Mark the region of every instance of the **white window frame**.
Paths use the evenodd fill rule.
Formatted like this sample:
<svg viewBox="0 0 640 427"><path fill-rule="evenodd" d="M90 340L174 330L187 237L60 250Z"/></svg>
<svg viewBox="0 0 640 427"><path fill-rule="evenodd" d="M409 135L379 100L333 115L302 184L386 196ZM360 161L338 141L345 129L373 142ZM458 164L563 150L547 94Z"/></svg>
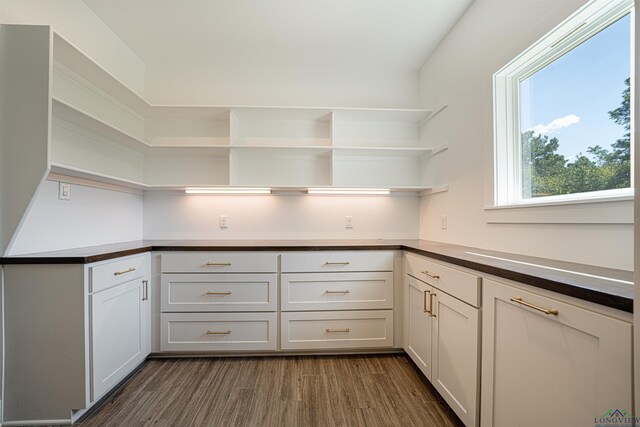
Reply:
<svg viewBox="0 0 640 427"><path fill-rule="evenodd" d="M631 188L539 197L524 199L522 195L522 161L521 156L519 96L520 82L534 74L633 10L634 0L592 0L531 46L493 75L494 137L494 207L518 207L576 203L628 200L633 199L633 165L631 173ZM632 39L630 75L631 79L631 105L633 105L634 82L633 73L635 61L633 55L633 37ZM633 159L633 145L634 125L632 116L631 121L631 158ZM631 35L635 30L634 14L631 13Z"/></svg>

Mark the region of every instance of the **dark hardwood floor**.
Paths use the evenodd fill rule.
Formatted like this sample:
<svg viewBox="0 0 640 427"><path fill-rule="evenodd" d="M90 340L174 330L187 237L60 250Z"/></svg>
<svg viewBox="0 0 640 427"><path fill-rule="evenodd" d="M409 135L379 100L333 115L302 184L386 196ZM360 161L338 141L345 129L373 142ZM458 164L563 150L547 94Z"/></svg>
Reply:
<svg viewBox="0 0 640 427"><path fill-rule="evenodd" d="M451 410L418 371L407 355L388 355L253 357L221 358L152 359L104 405L79 424L83 426L334 426L451 426L462 425Z"/></svg>

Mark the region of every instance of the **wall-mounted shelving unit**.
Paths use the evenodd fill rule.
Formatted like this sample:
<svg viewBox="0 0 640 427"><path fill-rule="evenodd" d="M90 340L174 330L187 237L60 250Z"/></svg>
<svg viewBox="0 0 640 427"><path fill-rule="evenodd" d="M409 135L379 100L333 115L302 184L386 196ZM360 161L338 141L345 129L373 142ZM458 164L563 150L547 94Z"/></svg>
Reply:
<svg viewBox="0 0 640 427"><path fill-rule="evenodd" d="M53 119L50 160L57 174L75 176L102 182L115 182L147 189L174 188L189 186L268 186L274 188L289 188L313 186L386 187L396 190L414 191L429 188L424 172L432 149L422 136L422 131L432 111L427 110L285 107L151 105L58 34L52 32L52 115Z"/></svg>
<svg viewBox="0 0 640 427"><path fill-rule="evenodd" d="M263 186L284 191L309 187L384 187L396 191L419 191L429 189L425 171L431 154L443 147L425 140L424 127L432 114L431 110L286 107L169 105L152 105L49 27L43 26L3 25L3 59L7 71L2 83L7 88L19 79L23 94L5 88L3 105L6 110L18 105L27 112L15 120L4 114L4 144L21 146L7 162L28 162L35 157L44 161L30 167L27 182L36 187L50 174L80 178L99 185L106 184L146 190L209 186ZM16 210L25 212L36 189L32 188ZM4 179L16 179L28 172L8 171Z"/></svg>

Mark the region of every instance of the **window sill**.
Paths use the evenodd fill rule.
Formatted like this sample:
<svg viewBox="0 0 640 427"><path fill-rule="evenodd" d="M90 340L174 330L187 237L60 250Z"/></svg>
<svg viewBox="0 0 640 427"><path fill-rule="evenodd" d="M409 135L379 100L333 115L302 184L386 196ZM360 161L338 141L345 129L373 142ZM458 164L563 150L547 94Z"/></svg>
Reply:
<svg viewBox="0 0 640 427"><path fill-rule="evenodd" d="M490 223L552 224L633 224L633 196L615 196L595 199L571 200L552 202L497 206L485 207L485 222Z"/></svg>

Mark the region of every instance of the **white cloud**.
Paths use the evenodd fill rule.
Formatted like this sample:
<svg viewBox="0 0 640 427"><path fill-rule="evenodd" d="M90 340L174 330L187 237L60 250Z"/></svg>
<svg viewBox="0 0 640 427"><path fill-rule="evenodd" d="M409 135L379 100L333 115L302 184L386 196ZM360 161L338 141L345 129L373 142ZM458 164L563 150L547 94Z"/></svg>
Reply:
<svg viewBox="0 0 640 427"><path fill-rule="evenodd" d="M566 116L554 119L549 123L545 125L539 124L535 126L531 129L537 134L552 134L557 132L561 129L571 126L580 122L580 117L572 114Z"/></svg>

